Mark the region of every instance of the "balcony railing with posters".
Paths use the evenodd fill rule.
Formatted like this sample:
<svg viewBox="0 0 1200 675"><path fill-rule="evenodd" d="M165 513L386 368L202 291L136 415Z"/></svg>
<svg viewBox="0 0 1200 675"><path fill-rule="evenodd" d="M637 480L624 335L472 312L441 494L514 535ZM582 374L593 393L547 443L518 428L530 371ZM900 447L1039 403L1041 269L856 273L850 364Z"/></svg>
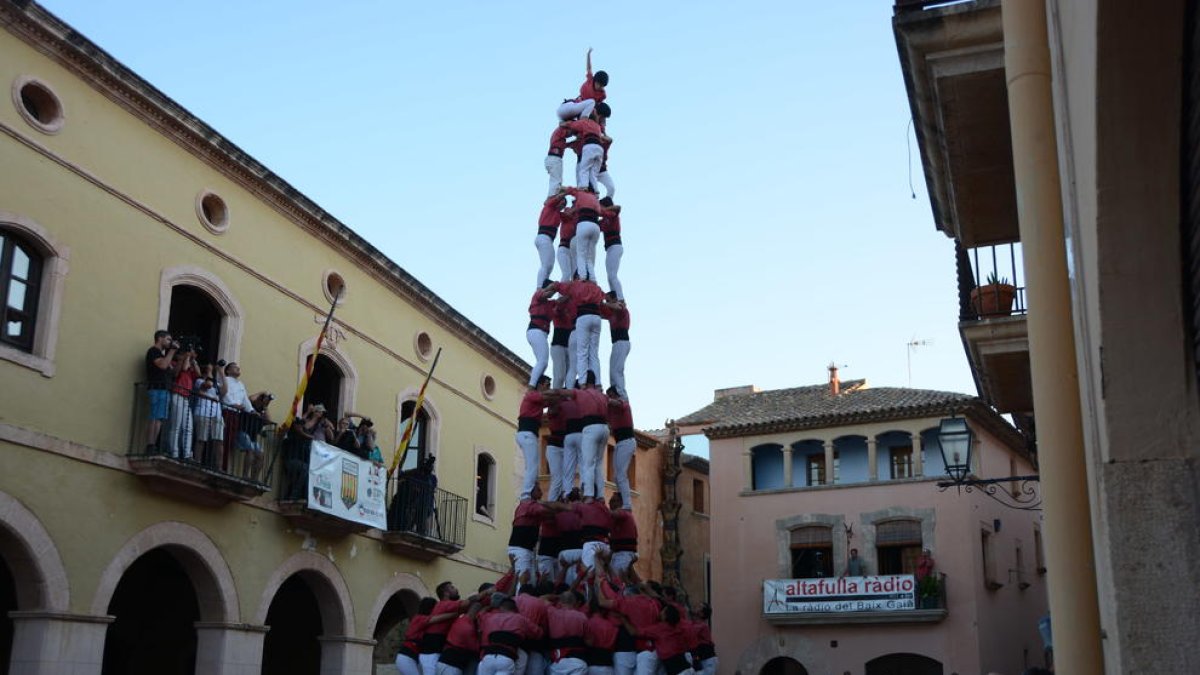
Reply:
<svg viewBox="0 0 1200 675"><path fill-rule="evenodd" d="M270 467L278 450L276 425L258 414L223 405L217 398L173 389L154 389L144 383L137 383L135 389L129 448L127 456L131 469L145 480L152 489L202 504L218 505L237 500L246 500L269 491L271 487Z"/></svg>
<svg viewBox="0 0 1200 675"><path fill-rule="evenodd" d="M431 559L439 555L448 555L463 549L465 545L466 525L469 515L469 504L467 499L436 487L424 477L401 474L390 479L388 486L388 527L383 539L396 551L418 559Z"/></svg>

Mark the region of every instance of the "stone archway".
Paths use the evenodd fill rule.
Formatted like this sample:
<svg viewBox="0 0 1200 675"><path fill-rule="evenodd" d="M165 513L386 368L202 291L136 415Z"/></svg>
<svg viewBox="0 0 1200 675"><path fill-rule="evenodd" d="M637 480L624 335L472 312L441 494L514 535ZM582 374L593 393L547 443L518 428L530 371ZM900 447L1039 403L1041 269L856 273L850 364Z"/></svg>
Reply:
<svg viewBox="0 0 1200 675"><path fill-rule="evenodd" d="M294 675L340 672L347 662L354 658L351 651L373 645L373 641L354 638L354 614L349 588L337 567L326 558L305 550L294 555L277 568L265 586L255 621L269 627L264 643L262 670L263 674L288 673Z"/></svg>

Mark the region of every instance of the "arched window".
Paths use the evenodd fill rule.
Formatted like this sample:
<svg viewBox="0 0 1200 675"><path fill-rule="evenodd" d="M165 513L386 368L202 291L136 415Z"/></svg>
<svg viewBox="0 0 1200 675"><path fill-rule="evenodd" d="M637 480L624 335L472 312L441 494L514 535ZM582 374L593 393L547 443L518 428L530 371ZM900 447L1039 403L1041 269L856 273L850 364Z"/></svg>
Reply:
<svg viewBox="0 0 1200 675"><path fill-rule="evenodd" d="M430 418L426 409L423 407L417 414L415 425L404 461L400 469L402 471L414 469L422 463L431 453L430 442ZM401 407L401 433L403 433L408 420L412 417L416 402L410 400L403 403Z"/></svg>
<svg viewBox="0 0 1200 675"><path fill-rule="evenodd" d="M784 479L782 446L775 444L766 444L751 448L752 480L751 490L757 490L776 489L784 487Z"/></svg>
<svg viewBox="0 0 1200 675"><path fill-rule="evenodd" d="M796 527L790 532L791 572L793 578L817 578L833 576L833 560L832 527L819 525Z"/></svg>
<svg viewBox="0 0 1200 675"><path fill-rule="evenodd" d="M198 355L201 363L215 362L222 358L230 360L222 350L226 345L221 344L221 327L224 316L216 303L208 293L198 287L186 284L172 286L170 299L169 314L166 329L181 343L192 343L199 347Z"/></svg>
<svg viewBox="0 0 1200 675"><path fill-rule="evenodd" d="M179 266L164 269L160 277L158 327L169 330L175 338L194 337L205 351L201 355L201 361L222 359L238 362L244 313L239 303L223 280L203 268L192 266Z"/></svg>
<svg viewBox="0 0 1200 675"><path fill-rule="evenodd" d="M875 525L876 535L875 539L879 574L883 575L902 574L915 574L922 547L921 521L909 519L899 519L880 522Z"/></svg>
<svg viewBox="0 0 1200 675"><path fill-rule="evenodd" d="M325 406L327 419L334 421L339 419L342 406L341 393L344 374L334 361L323 353L317 356L304 396L304 405L305 409L310 404L321 404Z"/></svg>
<svg viewBox="0 0 1200 675"><path fill-rule="evenodd" d="M35 329L37 324L43 265L43 257L33 244L12 230L0 229L0 295L4 300L0 316L0 341L24 352L34 352Z"/></svg>
<svg viewBox="0 0 1200 675"><path fill-rule="evenodd" d="M475 510L478 515L491 519L495 517L495 501L496 463L492 456L485 452L481 452L477 455L476 462L475 487Z"/></svg>

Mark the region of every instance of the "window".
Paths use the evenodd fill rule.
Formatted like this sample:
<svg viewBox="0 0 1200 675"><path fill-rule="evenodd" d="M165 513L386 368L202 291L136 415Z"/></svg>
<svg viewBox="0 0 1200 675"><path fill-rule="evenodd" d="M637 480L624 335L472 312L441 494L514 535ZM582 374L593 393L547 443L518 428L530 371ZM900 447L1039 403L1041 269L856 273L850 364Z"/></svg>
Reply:
<svg viewBox="0 0 1200 675"><path fill-rule="evenodd" d="M911 445L909 446L894 446L890 448L891 479L909 478L913 477L913 449Z"/></svg>
<svg viewBox="0 0 1200 675"><path fill-rule="evenodd" d="M221 234L228 230L229 222L229 210L224 200L214 192L207 190L202 190L196 197L196 212L201 224L213 233Z"/></svg>
<svg viewBox="0 0 1200 675"><path fill-rule="evenodd" d="M419 331L414 337L414 349L418 357L423 361L427 361L431 359L434 351L432 338L427 332Z"/></svg>
<svg viewBox="0 0 1200 675"><path fill-rule="evenodd" d="M415 426L409 442L408 450L400 470L404 471L416 468L430 453L428 428L429 424L429 416L423 407L417 414ZM401 411L401 433L403 433L406 423L412 416L416 401L407 401L402 404Z"/></svg>
<svg viewBox="0 0 1200 675"><path fill-rule="evenodd" d="M337 272L333 270L326 270L323 275L322 288L327 301L331 303L336 302L339 306L343 304L347 295L347 287L344 278Z"/></svg>
<svg viewBox="0 0 1200 675"><path fill-rule="evenodd" d="M0 341L25 352L33 352L41 284L43 260L34 247L11 231L0 229L0 241L3 249L0 255L0 293L5 300L0 318Z"/></svg>
<svg viewBox="0 0 1200 675"><path fill-rule="evenodd" d="M981 547L984 585L989 590L996 590L1002 587L1003 584L996 579L993 534L989 529L981 528Z"/></svg>
<svg viewBox="0 0 1200 675"><path fill-rule="evenodd" d="M921 521L916 520L903 519L876 523L876 552L880 575L915 574L922 547Z"/></svg>
<svg viewBox="0 0 1200 675"><path fill-rule="evenodd" d="M325 406L326 412L326 418L335 423L340 417L341 406L342 372L334 362L326 354L318 354L305 391L304 400L305 407L311 404L321 404Z"/></svg>
<svg viewBox="0 0 1200 675"><path fill-rule="evenodd" d="M486 374L481 378L481 391L486 400L492 400L496 394L497 384L493 376Z"/></svg>
<svg viewBox="0 0 1200 675"><path fill-rule="evenodd" d="M833 576L832 545L832 528L825 526L802 526L790 531L791 568L792 578L817 578Z"/></svg>
<svg viewBox="0 0 1200 675"><path fill-rule="evenodd" d="M221 357L231 361L228 354L223 351L226 346L221 343L223 315L219 306L207 292L199 287L186 284L179 284L171 288L169 311L166 329L181 343L187 342L197 345L200 350L198 354L201 363L214 362Z"/></svg>
<svg viewBox="0 0 1200 675"><path fill-rule="evenodd" d="M693 511L697 513L706 513L705 506L705 484L703 480L699 479L693 479L693 491L692 495L693 499Z"/></svg>
<svg viewBox="0 0 1200 675"><path fill-rule="evenodd" d="M495 494L495 461L488 453L481 453L477 455L475 480L476 484L476 505L475 509L477 514L489 518L494 518L495 508L494 500Z"/></svg>
<svg viewBox="0 0 1200 675"><path fill-rule="evenodd" d="M1016 576L1019 589L1022 590L1028 589L1031 584L1027 581L1025 574L1025 570L1022 541L1018 538L1015 542L1015 558Z"/></svg>
<svg viewBox="0 0 1200 675"><path fill-rule="evenodd" d="M1039 527L1034 527L1034 539L1036 572L1040 575L1046 574L1046 568L1044 560L1044 556L1042 534Z"/></svg>
<svg viewBox="0 0 1200 675"><path fill-rule="evenodd" d="M48 85L28 76L18 77L14 83L13 92L17 109L23 119L37 130L47 134L56 134L62 129L64 121L64 113L61 101Z"/></svg>
<svg viewBox="0 0 1200 675"><path fill-rule="evenodd" d="M778 489L784 487L783 476L783 459L782 446L771 444L751 448L752 479L751 490L757 490Z"/></svg>
<svg viewBox="0 0 1200 675"><path fill-rule="evenodd" d="M835 451L833 461L833 480L827 483L827 473L825 463L825 456L824 452L817 454L816 453L808 455L808 464L807 468L808 482L809 486L823 485L838 482L840 478L840 462L839 453Z"/></svg>

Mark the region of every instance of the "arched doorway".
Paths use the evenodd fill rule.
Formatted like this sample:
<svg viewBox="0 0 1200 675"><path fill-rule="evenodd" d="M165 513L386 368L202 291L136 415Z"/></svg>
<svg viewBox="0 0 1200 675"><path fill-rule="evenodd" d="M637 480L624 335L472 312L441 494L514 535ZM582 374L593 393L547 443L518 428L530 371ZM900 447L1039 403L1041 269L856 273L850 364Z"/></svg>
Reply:
<svg viewBox="0 0 1200 675"><path fill-rule="evenodd" d="M13 622L8 613L19 609L16 590L16 580L3 557L0 557L0 675L7 675L11 658L14 628Z"/></svg>
<svg viewBox="0 0 1200 675"><path fill-rule="evenodd" d="M317 595L301 573L295 573L282 583L274 596L267 613L266 624L270 629L265 636L262 675L319 675L321 668L321 649L319 638L324 632L320 607Z"/></svg>
<svg viewBox="0 0 1200 675"><path fill-rule="evenodd" d="M107 613L116 618L109 627L105 644L102 674L107 675L145 674L166 675L191 675L195 669L197 637L194 625L201 617L196 591L183 565L165 548L157 548L142 555L125 570L108 606Z"/></svg>
<svg viewBox="0 0 1200 675"><path fill-rule="evenodd" d="M340 416L342 382L344 374L334 361L325 354L318 354L305 392L304 403L305 408L311 404L323 404L326 409L326 417L335 422Z"/></svg>
<svg viewBox="0 0 1200 675"><path fill-rule="evenodd" d="M789 657L784 657L780 656L772 659L766 663L760 671L760 675L808 675L808 671L797 661Z"/></svg>
<svg viewBox="0 0 1200 675"><path fill-rule="evenodd" d="M866 663L865 671L866 675L943 675L943 665L935 659L916 654L898 653L881 656Z"/></svg>
<svg viewBox="0 0 1200 675"><path fill-rule="evenodd" d="M193 339L201 346L200 363L214 362L227 355L222 354L221 333L223 314L215 301L203 290L195 286L180 284L172 287L170 301L169 316L166 329L180 342Z"/></svg>
<svg viewBox="0 0 1200 675"><path fill-rule="evenodd" d="M409 619L416 614L419 598L418 594L412 590L404 589L392 595L384 606L377 621L373 636L376 642L373 661L377 665L392 664L408 627Z"/></svg>

